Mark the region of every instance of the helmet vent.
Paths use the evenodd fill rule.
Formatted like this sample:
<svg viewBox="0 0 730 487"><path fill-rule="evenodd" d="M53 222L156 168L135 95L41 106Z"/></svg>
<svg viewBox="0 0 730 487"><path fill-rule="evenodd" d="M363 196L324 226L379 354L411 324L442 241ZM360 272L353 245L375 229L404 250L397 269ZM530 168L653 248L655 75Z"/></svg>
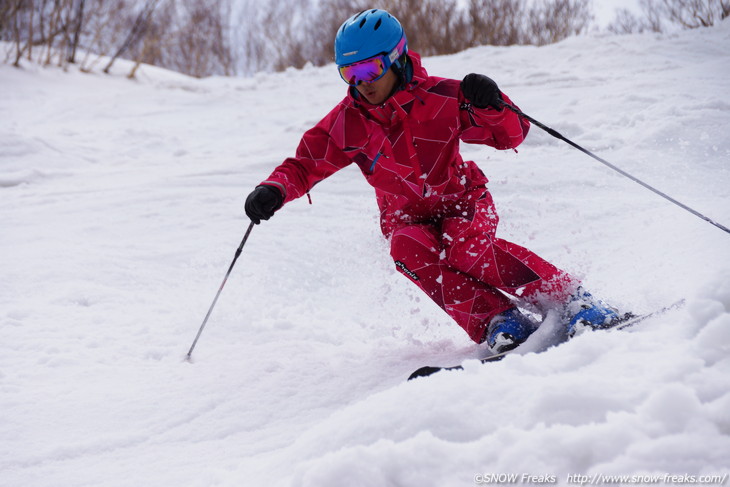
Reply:
<svg viewBox="0 0 730 487"><path fill-rule="evenodd" d="M359 27L362 28L366 22L367 20L366 16L365 18L363 18L359 24Z"/></svg>
<svg viewBox="0 0 730 487"><path fill-rule="evenodd" d="M382 22L381 18L380 20L379 18L378 20L374 26L374 30L377 30L380 26Z"/></svg>

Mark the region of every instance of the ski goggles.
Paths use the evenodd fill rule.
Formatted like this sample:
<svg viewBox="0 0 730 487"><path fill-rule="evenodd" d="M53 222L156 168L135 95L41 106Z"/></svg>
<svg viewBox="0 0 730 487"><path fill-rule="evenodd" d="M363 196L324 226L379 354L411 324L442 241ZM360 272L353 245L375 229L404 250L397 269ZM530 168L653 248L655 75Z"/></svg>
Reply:
<svg viewBox="0 0 730 487"><path fill-rule="evenodd" d="M371 83L383 77L391 66L405 51L406 40L404 36L396 47L389 53L380 54L351 64L340 66L338 68L341 77L349 86L356 86L363 82L367 83Z"/></svg>

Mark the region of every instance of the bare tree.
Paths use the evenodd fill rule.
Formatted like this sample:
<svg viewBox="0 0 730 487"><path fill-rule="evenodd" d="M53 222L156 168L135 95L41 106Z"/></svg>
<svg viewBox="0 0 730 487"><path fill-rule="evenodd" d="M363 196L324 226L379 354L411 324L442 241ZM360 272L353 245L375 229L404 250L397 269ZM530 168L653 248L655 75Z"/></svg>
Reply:
<svg viewBox="0 0 730 487"><path fill-rule="evenodd" d="M527 43L539 45L554 43L571 36L579 34L587 29L592 17L588 0L554 0L546 2L538 2L528 10L528 29L526 33Z"/></svg>
<svg viewBox="0 0 730 487"><path fill-rule="evenodd" d="M640 0L640 5L643 17L638 17L626 11L619 11L615 19L608 27L609 31L617 33L632 33L648 31L657 32L662 32L666 30L666 22L684 29L688 29L711 26L730 16L730 0Z"/></svg>
<svg viewBox="0 0 730 487"><path fill-rule="evenodd" d="M176 21L176 3L173 1L166 1L157 7L153 16L148 17L144 30L144 35L139 37L139 42L129 47L128 56L135 62L128 75L129 78L135 78L138 69L144 63L162 66L165 66L166 43L170 40L171 32Z"/></svg>
<svg viewBox="0 0 730 487"><path fill-rule="evenodd" d="M730 0L663 0L662 5L665 13L669 20L685 28L691 29L701 27L708 27L713 25L718 21L723 19L730 15Z"/></svg>
<svg viewBox="0 0 730 487"><path fill-rule="evenodd" d="M646 30L653 32L661 32L664 30L663 11L659 3L654 0L640 0L639 4L644 13L644 18L642 21L646 27Z"/></svg>
<svg viewBox="0 0 730 487"><path fill-rule="evenodd" d="M51 48L58 38L62 39L67 26L64 16L64 9L66 5L66 0L56 0L52 2L45 0L12 0L5 4L0 11L5 17L0 23L10 26L10 35L2 32L3 39L9 38L15 47L15 56L14 65L18 66L22 57L26 56L30 61L33 57L33 48L37 46L45 49L46 54L39 59L45 59L46 64L51 63L51 57L55 51Z"/></svg>
<svg viewBox="0 0 730 487"><path fill-rule="evenodd" d="M271 6L280 3L278 0L273 0L267 3L260 9L257 0L242 0L240 4L241 6L237 18L238 29L236 33L235 44L239 46L238 51L243 62L242 70L246 73L252 73L270 68L270 64L267 63L267 45L264 35L264 30L260 26L265 16L269 15L271 11Z"/></svg>
<svg viewBox="0 0 730 487"><path fill-rule="evenodd" d="M229 22L231 14L231 4L229 0L169 0L159 7L154 19L149 23L148 31L140 47L136 49L134 57L138 64L142 62L150 63L197 77L207 76L213 74L230 75L235 73L235 59L230 41Z"/></svg>
<svg viewBox="0 0 730 487"><path fill-rule="evenodd" d="M87 72L106 55L120 42L125 33L121 32L127 17L128 6L125 0L114 2L107 2L103 0L86 0L86 9L80 43L84 45L86 52L84 57L79 64L82 71Z"/></svg>
<svg viewBox="0 0 730 487"><path fill-rule="evenodd" d="M232 30L233 0L32 0L0 0L0 39L11 44L6 60L19 67L22 58L45 64L57 61L62 66L79 61L80 70L87 71L103 59L106 73L120 56L135 61L132 77L142 63L149 63L200 77L214 74L229 75L240 69L249 74L255 71L328 64L333 61L334 41L337 29L344 19L365 8L384 8L398 17L408 34L410 48L425 55L448 54L478 45L546 44L584 32L591 21L590 0L268 0L237 0L237 22ZM730 16L730 0L639 0L644 16L638 17L622 9L608 29L613 32L663 31L665 25L693 28L712 25Z"/></svg>
<svg viewBox="0 0 730 487"><path fill-rule="evenodd" d="M607 31L617 34L640 32L644 32L644 27L639 19L627 9L623 8L617 10L614 20L607 26Z"/></svg>
<svg viewBox="0 0 730 487"><path fill-rule="evenodd" d="M306 13L302 17L308 19L306 22L307 28L302 30L299 34L303 37L307 50L299 55L304 57L300 60L300 65L310 62L317 66L325 65L334 61L334 42L337 31L344 20L357 12L370 8L376 8L378 3L367 0L327 0L317 8L309 4L306 9Z"/></svg>
<svg viewBox="0 0 730 487"><path fill-rule="evenodd" d="M520 44L524 42L524 30L523 26L526 7L524 0L469 0L468 13L472 33L470 45L509 45Z"/></svg>
<svg viewBox="0 0 730 487"><path fill-rule="evenodd" d="M137 16L127 36L103 70L104 73L108 73L116 59L123 54L140 40L145 34L150 23L150 20L160 0L146 0L143 7Z"/></svg>
<svg viewBox="0 0 730 487"><path fill-rule="evenodd" d="M22 55L20 51L20 28L18 24L20 16L17 11L21 8L21 0L10 0L0 3L0 40L10 41L15 48L16 55L13 63L16 67ZM6 60L7 62L12 55L9 49Z"/></svg>
<svg viewBox="0 0 730 487"><path fill-rule="evenodd" d="M235 73L235 58L231 44L230 21L232 14L232 6L230 0L205 0L190 13L188 23L193 32L190 36L200 52L197 57L202 60L197 67L191 68L190 74L197 76L204 76L212 74L231 75Z"/></svg>
<svg viewBox="0 0 730 487"><path fill-rule="evenodd" d="M313 46L320 46L324 35L318 31L325 30L328 22L319 18L314 14L317 10L309 0L294 2L286 0L271 0L263 4L254 0L245 0L239 24L243 31L241 43L243 47L243 57L247 60L246 71L251 72L273 69L282 70L290 66L301 67L312 57L323 54L320 49Z"/></svg>
<svg viewBox="0 0 730 487"><path fill-rule="evenodd" d="M46 28L42 33L43 41L43 47L45 51L45 59L44 64L48 65L52 63L53 56L57 54L59 65L63 65L64 61L63 53L67 45L68 38L69 20L68 16L71 0L55 0L51 3L44 0L42 2L41 16L48 13L47 21L44 21L42 16L40 24L41 29Z"/></svg>
<svg viewBox="0 0 730 487"><path fill-rule="evenodd" d="M75 63L76 54L80 39L81 32L83 24L84 9L85 5L85 0L78 0L75 15L73 32L73 36L71 43L67 60L70 63Z"/></svg>
<svg viewBox="0 0 730 487"><path fill-rule="evenodd" d="M17 1L11 0L5 0L0 3L0 39L5 39L5 32L8 27L8 20L12 18L14 9L17 8Z"/></svg>
<svg viewBox="0 0 730 487"><path fill-rule="evenodd" d="M427 0L387 0L382 2L382 8L386 9L398 18L407 33L409 46L413 49L425 55L446 54L457 52L462 50L469 46L470 42L466 28L467 21L465 12L459 8L456 0L443 0L439 1Z"/></svg>

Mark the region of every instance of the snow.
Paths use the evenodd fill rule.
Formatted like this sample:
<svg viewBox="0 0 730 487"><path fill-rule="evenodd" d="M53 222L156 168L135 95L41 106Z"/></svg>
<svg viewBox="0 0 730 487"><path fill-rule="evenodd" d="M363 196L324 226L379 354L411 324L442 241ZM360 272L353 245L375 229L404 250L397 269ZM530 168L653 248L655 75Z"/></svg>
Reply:
<svg viewBox="0 0 730 487"><path fill-rule="evenodd" d="M626 332L585 334L558 347L544 349L564 337L553 314L530 340L505 361L481 366L476 359L487 354L395 270L379 231L373 191L352 167L315 187L312 206L302 198L253 230L189 363L183 360L247 227L242 205L248 192L295 148L303 131L318 121L343 95L344 87L331 66L258 75L248 79L214 78L199 80L144 66L137 81L126 80L123 64L111 75L2 64L0 68L0 412L0 486L77 486L468 486L519 473L517 484L570 484L613 475L659 476L662 484L730 472L730 236L630 181L534 127L518 153L464 145L463 152L486 171L501 217L500 236L527 246L583 279L589 290L621 308L643 313L686 297L687 305ZM480 48L424 61L431 74L459 78L473 70L491 75L525 112L634 175L723 224L730 225L730 104L726 100L730 67L730 22L715 27L669 35L588 36L543 47ZM452 365L464 361L465 370L407 382L408 374L424 365Z"/></svg>

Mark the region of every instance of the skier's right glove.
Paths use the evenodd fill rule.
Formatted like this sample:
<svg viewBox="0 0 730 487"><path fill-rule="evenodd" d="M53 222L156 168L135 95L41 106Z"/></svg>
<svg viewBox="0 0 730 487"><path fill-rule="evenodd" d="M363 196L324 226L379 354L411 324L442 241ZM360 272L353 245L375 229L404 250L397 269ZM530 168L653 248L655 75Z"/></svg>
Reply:
<svg viewBox="0 0 730 487"><path fill-rule="evenodd" d="M284 199L282 193L277 187L262 185L255 188L248 196L245 203L245 212L254 224L260 224L261 220L269 220L282 205Z"/></svg>

